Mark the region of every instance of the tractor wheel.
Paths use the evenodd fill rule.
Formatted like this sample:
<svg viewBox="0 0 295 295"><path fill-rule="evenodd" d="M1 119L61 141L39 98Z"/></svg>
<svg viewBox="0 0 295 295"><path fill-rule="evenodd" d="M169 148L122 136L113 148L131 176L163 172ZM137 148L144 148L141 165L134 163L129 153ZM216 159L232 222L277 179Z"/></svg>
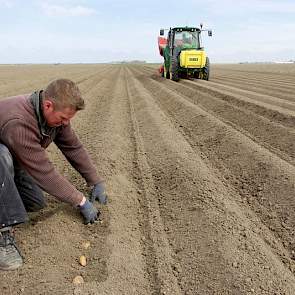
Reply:
<svg viewBox="0 0 295 295"><path fill-rule="evenodd" d="M200 77L199 72L197 71L195 71L193 75L193 76L195 79L199 79Z"/></svg>
<svg viewBox="0 0 295 295"><path fill-rule="evenodd" d="M167 70L166 75L166 79L170 79L170 74L169 70Z"/></svg>
<svg viewBox="0 0 295 295"><path fill-rule="evenodd" d="M180 80L179 75L179 68L178 55L173 55L171 61L171 75L172 73L171 78L172 80L178 82Z"/></svg>
<svg viewBox="0 0 295 295"><path fill-rule="evenodd" d="M210 62L208 57L206 57L206 63L204 68L203 69L203 74L202 76L204 76L201 78L208 81L209 80L210 72Z"/></svg>
<svg viewBox="0 0 295 295"><path fill-rule="evenodd" d="M167 69L166 64L167 66L166 59L164 63L164 68L162 76L166 78L166 79L170 79L169 66Z"/></svg>

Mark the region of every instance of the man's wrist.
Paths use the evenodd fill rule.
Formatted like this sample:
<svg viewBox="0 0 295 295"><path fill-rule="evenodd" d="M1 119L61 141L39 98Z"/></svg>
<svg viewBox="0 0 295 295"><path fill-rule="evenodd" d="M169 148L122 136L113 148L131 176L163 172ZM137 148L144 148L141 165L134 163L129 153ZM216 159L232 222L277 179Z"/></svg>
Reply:
<svg viewBox="0 0 295 295"><path fill-rule="evenodd" d="M82 200L78 206L80 207L84 205L86 201L86 197L84 195L82 199Z"/></svg>

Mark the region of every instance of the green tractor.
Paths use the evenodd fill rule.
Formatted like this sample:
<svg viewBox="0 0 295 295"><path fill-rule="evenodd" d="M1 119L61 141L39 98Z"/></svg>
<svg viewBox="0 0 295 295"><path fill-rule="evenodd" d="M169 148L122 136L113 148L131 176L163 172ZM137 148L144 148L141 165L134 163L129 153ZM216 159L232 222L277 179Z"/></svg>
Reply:
<svg viewBox="0 0 295 295"><path fill-rule="evenodd" d="M206 53L201 45L201 37L200 39L201 32L206 31L208 32L208 36L212 36L212 30L203 30L201 23L200 28L194 27L180 27L170 28L168 34L167 38L163 37L165 29L160 29L160 37L158 37L158 42L160 54L164 57L164 63L160 70L162 76L177 82L182 78L195 78L209 80L210 68L210 64L209 59L206 55Z"/></svg>

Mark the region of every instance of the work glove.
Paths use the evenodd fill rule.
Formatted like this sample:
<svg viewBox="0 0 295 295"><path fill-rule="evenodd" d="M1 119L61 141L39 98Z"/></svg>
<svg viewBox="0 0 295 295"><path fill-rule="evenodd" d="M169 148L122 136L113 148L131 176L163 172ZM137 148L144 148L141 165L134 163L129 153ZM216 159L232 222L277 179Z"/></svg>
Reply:
<svg viewBox="0 0 295 295"><path fill-rule="evenodd" d="M92 203L96 200L100 203L105 205L106 203L107 205L108 198L106 194L105 189L104 183L100 182L102 183L99 183L95 184L92 190L90 198L89 198Z"/></svg>
<svg viewBox="0 0 295 295"><path fill-rule="evenodd" d="M84 223L86 224L90 223L94 223L98 218L100 213L97 208L95 208L93 204L88 200L86 200L84 204L81 206L79 206L80 212L84 218Z"/></svg>

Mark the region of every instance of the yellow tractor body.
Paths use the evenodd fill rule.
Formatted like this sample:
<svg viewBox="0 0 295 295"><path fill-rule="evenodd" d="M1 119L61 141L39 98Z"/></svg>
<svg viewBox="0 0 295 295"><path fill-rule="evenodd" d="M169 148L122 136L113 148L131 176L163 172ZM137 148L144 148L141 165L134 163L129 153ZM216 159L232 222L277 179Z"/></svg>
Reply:
<svg viewBox="0 0 295 295"><path fill-rule="evenodd" d="M190 68L195 68L197 69L204 68L206 63L206 55L205 51L192 49L193 50L185 50L181 51L180 56L180 67L189 69Z"/></svg>

